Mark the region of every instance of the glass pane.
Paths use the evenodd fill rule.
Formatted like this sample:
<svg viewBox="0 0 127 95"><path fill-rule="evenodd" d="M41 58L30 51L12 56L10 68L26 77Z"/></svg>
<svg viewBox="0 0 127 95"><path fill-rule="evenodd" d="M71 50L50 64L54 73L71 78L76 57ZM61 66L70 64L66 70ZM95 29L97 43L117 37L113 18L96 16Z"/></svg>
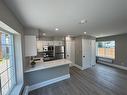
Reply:
<svg viewBox="0 0 127 95"><path fill-rule="evenodd" d="M2 42L2 32L0 32L0 45Z"/></svg>
<svg viewBox="0 0 127 95"><path fill-rule="evenodd" d="M106 41L102 42L97 42L97 55L102 57L113 58L114 60L115 56L115 41Z"/></svg>
<svg viewBox="0 0 127 95"><path fill-rule="evenodd" d="M6 59L5 61L4 59L0 65L0 74L7 69Z"/></svg>
<svg viewBox="0 0 127 95"><path fill-rule="evenodd" d="M13 65L13 60L11 60L12 55L11 57L10 55L10 59L7 59L6 62L8 68L12 67Z"/></svg>
<svg viewBox="0 0 127 95"><path fill-rule="evenodd" d="M2 94L1 90L2 92L1 85L1 73L0 76L0 95Z"/></svg>
<svg viewBox="0 0 127 95"><path fill-rule="evenodd" d="M15 74L15 72L13 68L9 68L8 71L8 76L9 80L12 79Z"/></svg>
<svg viewBox="0 0 127 95"><path fill-rule="evenodd" d="M105 57L105 48L98 48L98 56Z"/></svg>
<svg viewBox="0 0 127 95"><path fill-rule="evenodd" d="M14 86L16 82L15 77L15 72L14 57L13 42L13 35L12 35L8 33L0 32L0 87L2 92L0 94L5 95L10 91L11 91L11 90Z"/></svg>
<svg viewBox="0 0 127 95"><path fill-rule="evenodd" d="M5 41L6 37L5 39L5 33L2 33L1 36L1 44L6 44L6 39Z"/></svg>
<svg viewBox="0 0 127 95"><path fill-rule="evenodd" d="M13 87L16 83L15 82L15 78L13 76L13 78L9 80L9 88L13 88Z"/></svg>
<svg viewBox="0 0 127 95"><path fill-rule="evenodd" d="M3 59L2 52L2 45L0 43L0 64L2 64L2 57Z"/></svg>
<svg viewBox="0 0 127 95"><path fill-rule="evenodd" d="M2 89L2 95L7 95L8 91L9 91L9 87L8 82Z"/></svg>
<svg viewBox="0 0 127 95"><path fill-rule="evenodd" d="M5 72L1 74L1 86L3 87L8 81L8 72L6 70Z"/></svg>
<svg viewBox="0 0 127 95"><path fill-rule="evenodd" d="M1 45L2 49L2 54L1 52L2 56L1 55L2 59L3 61L3 57L5 60L6 56L6 46L5 45Z"/></svg>

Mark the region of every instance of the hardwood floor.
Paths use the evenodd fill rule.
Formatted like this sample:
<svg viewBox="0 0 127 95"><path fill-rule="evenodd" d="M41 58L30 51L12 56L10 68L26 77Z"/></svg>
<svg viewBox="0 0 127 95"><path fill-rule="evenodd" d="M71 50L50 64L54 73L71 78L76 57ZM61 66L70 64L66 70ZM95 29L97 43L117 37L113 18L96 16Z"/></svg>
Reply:
<svg viewBox="0 0 127 95"><path fill-rule="evenodd" d="M83 71L82 71L75 67L71 67L70 71L71 77L71 78L54 84L38 89L33 91L28 94L31 95L127 95L127 71L122 70L118 69L103 65L99 64L97 64L97 65L91 68L87 69Z"/></svg>

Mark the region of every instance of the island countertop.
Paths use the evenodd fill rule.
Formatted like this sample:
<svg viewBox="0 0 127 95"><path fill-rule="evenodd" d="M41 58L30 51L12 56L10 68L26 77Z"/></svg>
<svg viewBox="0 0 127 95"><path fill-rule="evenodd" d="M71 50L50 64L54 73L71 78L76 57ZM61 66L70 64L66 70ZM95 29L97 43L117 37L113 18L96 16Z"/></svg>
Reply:
<svg viewBox="0 0 127 95"><path fill-rule="evenodd" d="M64 59L59 59L61 60L56 60L44 62L36 62L35 68L34 66L33 68L30 66L26 67L25 69L25 73L26 73L30 72L44 69L51 68L59 66L65 65L69 64L68 65L72 63L70 60Z"/></svg>

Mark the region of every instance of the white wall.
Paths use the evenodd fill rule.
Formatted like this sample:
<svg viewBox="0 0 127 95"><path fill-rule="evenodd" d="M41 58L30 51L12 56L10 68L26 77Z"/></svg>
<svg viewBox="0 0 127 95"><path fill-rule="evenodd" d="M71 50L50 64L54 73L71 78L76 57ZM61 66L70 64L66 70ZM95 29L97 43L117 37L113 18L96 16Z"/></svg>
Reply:
<svg viewBox="0 0 127 95"><path fill-rule="evenodd" d="M18 22L16 18L10 10L8 9L3 1L4 0L0 0L0 20L15 30L20 33L24 32L23 31L23 26Z"/></svg>

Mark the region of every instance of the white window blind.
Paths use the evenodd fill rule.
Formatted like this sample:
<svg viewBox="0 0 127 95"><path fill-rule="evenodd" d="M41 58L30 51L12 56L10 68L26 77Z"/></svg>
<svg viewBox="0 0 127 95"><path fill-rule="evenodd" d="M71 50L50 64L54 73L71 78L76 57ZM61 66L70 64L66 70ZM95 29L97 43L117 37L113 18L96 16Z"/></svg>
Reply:
<svg viewBox="0 0 127 95"><path fill-rule="evenodd" d="M13 34L8 33L4 32L0 32L0 95L8 95L15 85L16 84L15 73L15 66L14 55L14 51L13 38Z"/></svg>

